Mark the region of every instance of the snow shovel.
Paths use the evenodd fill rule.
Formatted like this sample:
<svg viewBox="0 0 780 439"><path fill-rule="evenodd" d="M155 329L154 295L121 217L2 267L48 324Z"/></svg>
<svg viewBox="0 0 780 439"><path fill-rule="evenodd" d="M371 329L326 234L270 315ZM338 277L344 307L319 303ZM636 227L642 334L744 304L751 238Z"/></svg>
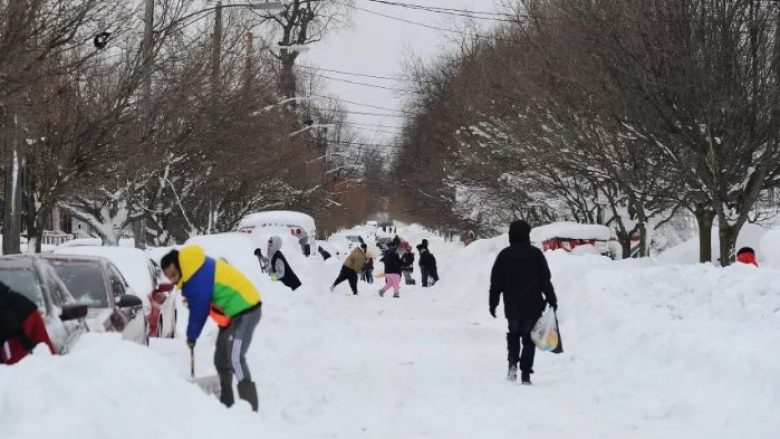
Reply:
<svg viewBox="0 0 780 439"><path fill-rule="evenodd" d="M219 378L217 375L206 376L195 378L195 372L194 347L190 346L190 373L191 371L190 381L196 384L208 395L215 395L219 396L221 389Z"/></svg>

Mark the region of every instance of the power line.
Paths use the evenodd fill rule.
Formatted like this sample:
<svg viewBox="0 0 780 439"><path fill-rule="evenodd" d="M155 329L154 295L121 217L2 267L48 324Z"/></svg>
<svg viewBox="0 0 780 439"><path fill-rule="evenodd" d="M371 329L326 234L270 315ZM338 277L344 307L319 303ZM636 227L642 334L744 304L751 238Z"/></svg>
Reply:
<svg viewBox="0 0 780 439"><path fill-rule="evenodd" d="M332 80L351 84L361 86L374 88L406 93L409 93L409 90L403 89L398 87L386 86L375 84L371 84L363 82L350 80L342 78L337 78L321 74L319 75L321 77Z"/></svg>
<svg viewBox="0 0 780 439"><path fill-rule="evenodd" d="M329 112L330 112L359 115L370 116L390 117L393 118L404 118L408 115L400 114L391 114L371 112L352 111L348 110L336 109L330 109Z"/></svg>
<svg viewBox="0 0 780 439"><path fill-rule="evenodd" d="M389 19L430 29L456 34L462 36L491 40L513 42L518 42L520 41L494 36L488 36L475 33L465 33L459 30L431 25L417 21L402 18L386 14L345 3L341 3L342 5L351 9L361 11Z"/></svg>
<svg viewBox="0 0 780 439"><path fill-rule="evenodd" d="M295 65L295 67L300 68L311 70L322 71L339 74L351 76L370 78L375 79L396 81L400 82L404 82L407 80L401 77L396 77L375 75L353 72L349 72L341 70L331 69L319 67L299 65Z"/></svg>
<svg viewBox="0 0 780 439"><path fill-rule="evenodd" d="M419 116L423 114L421 113L413 112L385 107L372 105L353 101L345 99L315 94L310 95L312 96L327 99L339 102L343 102L358 106L381 110L401 114L412 116Z"/></svg>
<svg viewBox="0 0 780 439"><path fill-rule="evenodd" d="M397 134L402 134L401 130L404 130L404 127L395 125L372 124L353 122L340 122L341 124L348 125L364 127L371 128L376 128L396 130Z"/></svg>
<svg viewBox="0 0 780 439"><path fill-rule="evenodd" d="M463 17L473 19L500 22L516 23L518 18L509 14L488 12L471 11L463 9L450 8L430 6L392 1L382 0L365 0L367 1L388 6L398 7L406 9L418 10L438 14Z"/></svg>

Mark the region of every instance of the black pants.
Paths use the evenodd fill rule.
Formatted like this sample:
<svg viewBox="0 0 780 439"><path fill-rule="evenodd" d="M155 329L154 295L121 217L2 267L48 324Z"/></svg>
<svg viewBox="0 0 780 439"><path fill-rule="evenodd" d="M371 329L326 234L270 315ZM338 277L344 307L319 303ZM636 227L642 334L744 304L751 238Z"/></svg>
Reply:
<svg viewBox="0 0 780 439"><path fill-rule="evenodd" d="M362 273L363 279L366 283L371 284L373 284L373 269L365 269Z"/></svg>
<svg viewBox="0 0 780 439"><path fill-rule="evenodd" d="M432 280L431 286L440 280L439 279L436 268L421 267L421 271L422 285L424 287L429 287L428 282L429 276Z"/></svg>
<svg viewBox="0 0 780 439"><path fill-rule="evenodd" d="M535 345L531 339L530 334L536 322L535 320L530 321L512 320L508 320L507 346L508 354L508 363L513 364L520 363L519 368L524 372L533 373L533 365L535 353ZM522 355L520 351L520 344L522 338Z"/></svg>
<svg viewBox="0 0 780 439"><path fill-rule="evenodd" d="M351 289L354 295L358 295L357 287L358 277L357 273L353 270L345 266L342 266L340 273L333 285L336 286L345 280L348 280Z"/></svg>

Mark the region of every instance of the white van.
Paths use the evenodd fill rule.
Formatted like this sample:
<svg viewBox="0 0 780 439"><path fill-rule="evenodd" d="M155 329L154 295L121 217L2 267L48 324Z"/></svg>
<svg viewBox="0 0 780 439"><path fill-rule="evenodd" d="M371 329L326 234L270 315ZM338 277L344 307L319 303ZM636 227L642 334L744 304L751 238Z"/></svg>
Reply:
<svg viewBox="0 0 780 439"><path fill-rule="evenodd" d="M239 222L238 229L239 232L251 235L258 235L269 229L284 230L288 230L291 235L298 239L301 247L301 251L308 256L312 256L316 254L316 240L317 232L314 218L309 215L300 212L290 211L267 211L261 212L253 213L245 217ZM264 248L264 243L259 242L255 243L262 248Z"/></svg>

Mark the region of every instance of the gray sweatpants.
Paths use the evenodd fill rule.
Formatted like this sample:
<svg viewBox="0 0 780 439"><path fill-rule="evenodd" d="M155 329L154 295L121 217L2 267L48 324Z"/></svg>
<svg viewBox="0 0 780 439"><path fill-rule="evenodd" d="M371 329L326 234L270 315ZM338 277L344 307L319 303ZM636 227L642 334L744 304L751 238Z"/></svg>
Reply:
<svg viewBox="0 0 780 439"><path fill-rule="evenodd" d="M251 343L252 337L255 329L261 319L262 312L260 306L253 310L235 317L227 328L220 329L217 339L214 361L216 368L222 382L231 382L234 374L238 382L245 380L251 380L251 375L245 359L245 355Z"/></svg>

